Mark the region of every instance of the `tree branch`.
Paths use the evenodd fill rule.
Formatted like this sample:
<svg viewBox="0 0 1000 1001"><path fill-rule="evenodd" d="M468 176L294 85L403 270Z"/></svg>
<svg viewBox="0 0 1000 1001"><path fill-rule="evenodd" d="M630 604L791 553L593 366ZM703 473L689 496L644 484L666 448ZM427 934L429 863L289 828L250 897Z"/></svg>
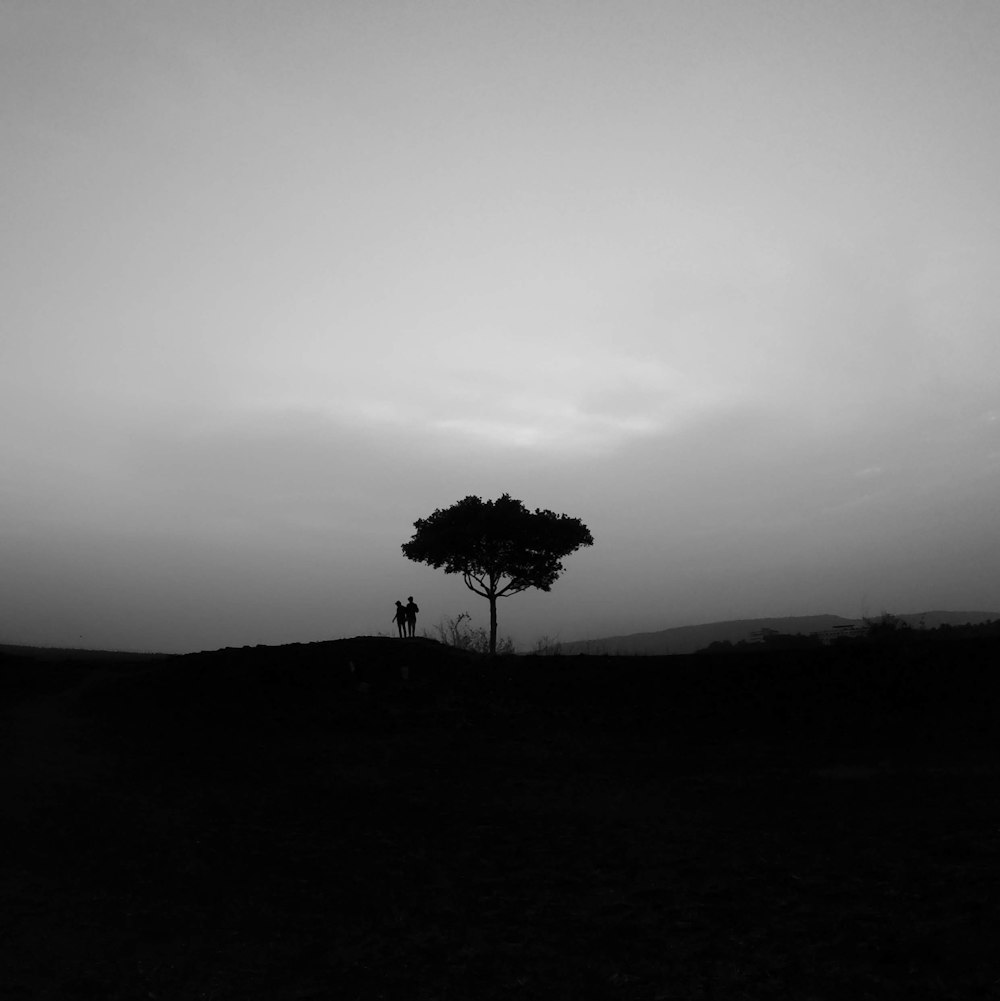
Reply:
<svg viewBox="0 0 1000 1001"><path fill-rule="evenodd" d="M488 598L489 594L486 590L475 587L472 583L470 578L476 579L484 588L485 586L481 580L466 572L463 575L464 582L468 589L469 589L475 593Z"/></svg>

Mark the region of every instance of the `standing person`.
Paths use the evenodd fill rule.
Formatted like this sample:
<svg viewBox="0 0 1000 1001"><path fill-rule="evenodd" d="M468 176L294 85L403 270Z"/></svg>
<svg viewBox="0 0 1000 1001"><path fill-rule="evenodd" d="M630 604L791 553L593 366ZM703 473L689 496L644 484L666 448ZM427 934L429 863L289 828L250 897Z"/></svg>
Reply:
<svg viewBox="0 0 1000 1001"><path fill-rule="evenodd" d="M407 613L406 609L398 599L395 603L396 607L393 618L397 625L400 638L405 638L406 634L407 618Z"/></svg>
<svg viewBox="0 0 1000 1001"><path fill-rule="evenodd" d="M416 618L419 611L418 607L414 601L413 596L409 596L405 609L408 637L414 637L415 633Z"/></svg>

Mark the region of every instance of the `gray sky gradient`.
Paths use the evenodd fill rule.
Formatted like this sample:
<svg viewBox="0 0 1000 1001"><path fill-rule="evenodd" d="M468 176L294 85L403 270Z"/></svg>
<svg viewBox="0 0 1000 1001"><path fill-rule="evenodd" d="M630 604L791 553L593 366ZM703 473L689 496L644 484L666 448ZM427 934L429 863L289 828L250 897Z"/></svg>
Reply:
<svg viewBox="0 0 1000 1001"><path fill-rule="evenodd" d="M550 595L522 594L501 605L501 631L528 647L543 635L571 640L734 617L1000 607L1000 197L1000 6L990 0L747 0L425 3L5 0L0 6L0 561L0 640L175 651L391 631L392 602L416 594L425 627L468 608L484 624L485 604L454 579L402 559L414 520L469 494L502 494L583 518L597 545L574 556Z"/></svg>

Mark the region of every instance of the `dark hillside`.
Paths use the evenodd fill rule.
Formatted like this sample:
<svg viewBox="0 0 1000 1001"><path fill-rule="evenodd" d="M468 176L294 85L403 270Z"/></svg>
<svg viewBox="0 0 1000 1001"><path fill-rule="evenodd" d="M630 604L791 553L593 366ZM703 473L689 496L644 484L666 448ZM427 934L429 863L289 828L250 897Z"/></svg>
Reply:
<svg viewBox="0 0 1000 1001"><path fill-rule="evenodd" d="M734 620L676 627L664 630L565 643L560 644L563 654L618 655L681 655L694 652L707 646L712 642L727 641L734 643L749 640L753 634L765 629L787 634L810 634L840 626L859 624L861 620L853 620L834 615L815 615L811 616Z"/></svg>
<svg viewBox="0 0 1000 1001"><path fill-rule="evenodd" d="M657 631L562 643L558 645L563 654L616 655L681 655L704 649L713 643L726 642L734 644L752 641L764 631L776 632L786 636L797 635L806 636L844 627L862 626L865 620L844 618L836 615L802 616L723 621L683 626ZM1000 619L1000 614L974 611L927 611L893 617L914 627L932 629L942 625L957 626L982 623L992 619Z"/></svg>
<svg viewBox="0 0 1000 1001"><path fill-rule="evenodd" d="M11 839L1 861L3 997L132 999L483 998L963 998L992 996L1000 971L994 952L1000 870L999 637L907 632L866 644L669 658L557 657L477 658L430 641L366 638L272 648L229 649L145 663L0 660L3 688L2 822Z"/></svg>

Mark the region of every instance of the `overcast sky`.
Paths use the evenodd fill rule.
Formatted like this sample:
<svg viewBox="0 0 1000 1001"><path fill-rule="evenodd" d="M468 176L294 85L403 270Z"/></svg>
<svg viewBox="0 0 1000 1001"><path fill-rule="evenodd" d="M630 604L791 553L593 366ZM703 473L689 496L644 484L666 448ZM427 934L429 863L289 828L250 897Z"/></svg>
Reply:
<svg viewBox="0 0 1000 1001"><path fill-rule="evenodd" d="M989 0L633 0L361 2L230 0L0 0L0 641L179 651L390 632L394 600L416 596L423 629L465 610L486 625L486 603L452 578L401 557L415 520L468 495L513 497L583 519L595 537L549 594L528 592L500 603L500 631L528 648L542 636L571 640L745 616L1000 608L1000 3Z"/></svg>

